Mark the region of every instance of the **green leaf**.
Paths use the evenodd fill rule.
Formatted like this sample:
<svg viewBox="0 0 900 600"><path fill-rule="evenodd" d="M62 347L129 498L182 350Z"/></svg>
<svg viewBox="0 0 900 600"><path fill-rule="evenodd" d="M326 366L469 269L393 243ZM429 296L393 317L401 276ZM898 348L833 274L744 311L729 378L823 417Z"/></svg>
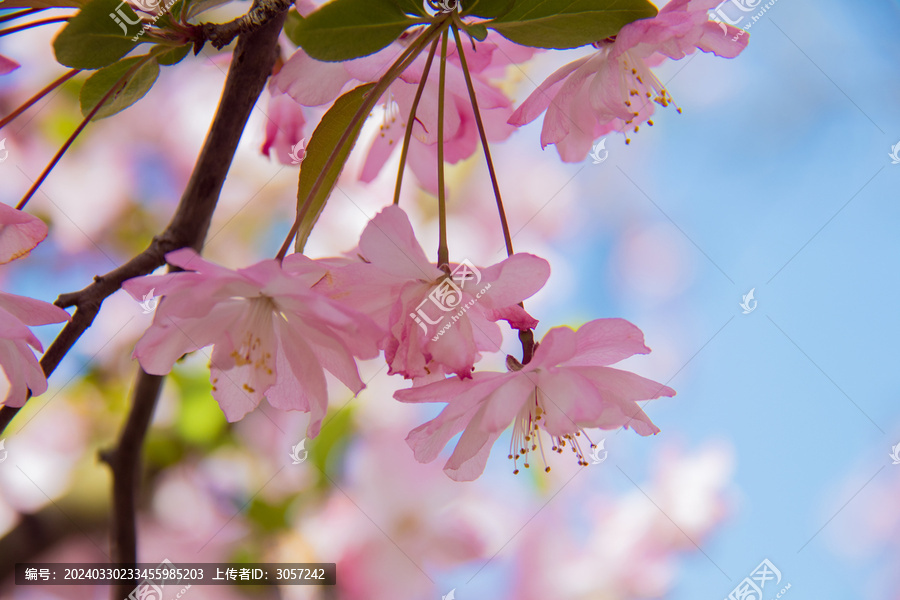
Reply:
<svg viewBox="0 0 900 600"><path fill-rule="evenodd" d="M486 25L515 43L535 47L563 49L578 47L596 42L617 34L623 26L636 20L656 16L657 10L648 0L518 0L510 11Z"/></svg>
<svg viewBox="0 0 900 600"><path fill-rule="evenodd" d="M472 15L487 18L496 18L506 13L516 4L516 0L472 0L468 2L463 2L463 15L468 16Z"/></svg>
<svg viewBox="0 0 900 600"><path fill-rule="evenodd" d="M390 0L398 6L398 8L407 14L424 17L428 16L424 8L424 4L422 0Z"/></svg>
<svg viewBox="0 0 900 600"><path fill-rule="evenodd" d="M158 45L154 47L151 53L155 54L157 63L162 66L168 66L176 64L185 58L192 48L191 44L175 47L170 47Z"/></svg>
<svg viewBox="0 0 900 600"><path fill-rule="evenodd" d="M376 84L367 84L358 87L340 96L322 118L315 130L306 148L306 157L302 163L298 186L298 212L306 201L316 180L324 169L330 155L337 149L338 157L326 174L325 182L318 191L299 226L295 245L297 252L302 252L306 242L333 189L348 157L359 136L364 120L360 120L343 147L336 149L337 145L352 119L364 102L367 94Z"/></svg>
<svg viewBox="0 0 900 600"><path fill-rule="evenodd" d="M85 81L80 97L82 114L86 117L90 112L113 87L117 85L118 91L113 94L94 116L93 120L101 119L115 114L127 108L136 102L148 92L156 80L159 73L159 66L156 60L151 59L134 71L123 84L119 80L131 69L140 62L146 60L145 56L124 59L100 70L93 74Z"/></svg>
<svg viewBox="0 0 900 600"><path fill-rule="evenodd" d="M479 41L483 41L487 38L488 33L487 29L485 25L481 23L474 23L468 24L464 23L463 26L464 31L466 32L475 39Z"/></svg>
<svg viewBox="0 0 900 600"><path fill-rule="evenodd" d="M311 57L324 61L342 61L372 54L385 47L399 37L401 33L414 23L393 0L332 0L305 18L297 28L296 41Z"/></svg>
<svg viewBox="0 0 900 600"><path fill-rule="evenodd" d="M290 10L287 14L283 29L286 36L291 42L298 46L300 45L299 38L299 33L298 31L304 19L296 10Z"/></svg>
<svg viewBox="0 0 900 600"><path fill-rule="evenodd" d="M139 18L129 6L116 0L91 0L65 27L57 36L53 43L56 58L59 63L72 68L85 69L97 69L110 65L120 59L135 47L138 42L130 39L143 30Z"/></svg>

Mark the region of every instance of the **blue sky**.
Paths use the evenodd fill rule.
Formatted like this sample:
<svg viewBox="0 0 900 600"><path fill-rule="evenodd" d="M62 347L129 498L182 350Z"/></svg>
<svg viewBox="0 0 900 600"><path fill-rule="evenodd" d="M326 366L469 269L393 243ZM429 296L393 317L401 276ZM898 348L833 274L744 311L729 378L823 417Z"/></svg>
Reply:
<svg viewBox="0 0 900 600"><path fill-rule="evenodd" d="M842 543L833 533L852 502L865 502L866 482L881 483L900 476L887 454L900 439L895 333L900 327L897 311L900 209L895 199L900 169L887 155L900 138L900 82L896 59L896 32L900 24L900 3L851 4L834 1L779 0L752 29L749 48L733 62L702 54L687 64L670 63L657 71L685 112L661 111L652 133L639 133L627 148L619 135L609 144L611 161L578 174L580 186L607 197L595 217L603 220L611 202L619 219L663 224L678 235L692 276L684 289L664 302L633 302L612 290L609 278L582 280L576 312L595 310L596 305L641 324L650 342L676 335L688 362L670 382L679 395L647 410L663 432L695 446L710 438L728 439L735 448L737 500L733 516L702 546L709 559L698 553L687 561L672 600L721 599L764 558L770 558L792 585L789 597L824 598L865 597L887 555L870 564L849 561L833 549ZM611 240L588 225L567 243L572 252L582 248L584 266L610 259ZM754 287L757 309L745 316L737 304ZM632 445L651 461L654 448Z"/></svg>

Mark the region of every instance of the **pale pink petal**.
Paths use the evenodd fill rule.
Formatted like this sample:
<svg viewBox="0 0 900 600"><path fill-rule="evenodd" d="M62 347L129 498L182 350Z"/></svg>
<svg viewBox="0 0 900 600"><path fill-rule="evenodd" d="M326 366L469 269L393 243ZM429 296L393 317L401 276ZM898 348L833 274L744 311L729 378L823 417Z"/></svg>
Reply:
<svg viewBox="0 0 900 600"><path fill-rule="evenodd" d="M2 405L15 408L25 405L29 389L35 397L46 391L47 383L40 365L29 347L22 340L0 340L0 364L9 382L9 389Z"/></svg>
<svg viewBox="0 0 900 600"><path fill-rule="evenodd" d="M532 254L522 253L516 253L497 264L482 270L483 281L492 285L483 296L486 307L493 308L501 308L517 304L530 297L542 288L550 276L550 264L545 260Z"/></svg>
<svg viewBox="0 0 900 600"><path fill-rule="evenodd" d="M483 473L493 445L501 433L487 433L479 429L467 428L464 432L453 453L446 463L443 470L452 480L462 482L475 480Z"/></svg>
<svg viewBox="0 0 900 600"><path fill-rule="evenodd" d="M424 145L416 141L416 146L412 148L409 154L407 163L410 169L414 174L420 185L425 191L436 197L438 194L438 184L436 164L436 146L432 146ZM445 181L445 192L449 187Z"/></svg>
<svg viewBox="0 0 900 600"><path fill-rule="evenodd" d="M522 126L534 120L548 108L569 75L589 60L590 55L569 63L558 69L542 82L535 91L530 94L508 120L511 125Z"/></svg>
<svg viewBox="0 0 900 600"><path fill-rule="evenodd" d="M555 372L542 371L534 375L537 385L537 397L544 411L543 429L552 435L561 437L570 434L601 420L603 415L611 409L618 414L618 405L607 406L608 402L597 393L591 381L570 369L559 369Z"/></svg>
<svg viewBox="0 0 900 600"><path fill-rule="evenodd" d="M311 348L317 363L323 367L348 387L354 394L358 394L365 386L360 378L356 363L350 350L344 342L333 334L329 335L312 327L304 326L299 323L290 323L295 319L291 318L281 333L282 337L299 337ZM374 354L368 357L373 358Z"/></svg>
<svg viewBox="0 0 900 600"><path fill-rule="evenodd" d="M0 341L23 341L39 351L43 351L43 347L38 339L25 324L13 315L0 306Z"/></svg>
<svg viewBox="0 0 900 600"><path fill-rule="evenodd" d="M491 447L502 432L509 426L524 404L530 400L533 386L530 380L520 374L518 377L510 377L505 385L500 386L489 396L484 399L481 407L467 425L444 469L450 478L459 481L472 481L483 473Z"/></svg>
<svg viewBox="0 0 900 600"><path fill-rule="evenodd" d="M592 381L599 394L605 409L601 418L590 426L610 429L622 426L630 427L643 436L659 433L659 429L635 402L639 400L651 400L662 396L673 397L677 392L665 385L639 376L633 373L608 367L573 367L571 370Z"/></svg>
<svg viewBox="0 0 900 600"><path fill-rule="evenodd" d="M305 119L302 107L288 95L276 92L271 96L269 100L265 133L266 137L261 149L262 154L269 156L273 148L277 158L282 164L289 165L298 164L297 159L301 160L306 155L301 143L304 138Z"/></svg>
<svg viewBox="0 0 900 600"><path fill-rule="evenodd" d="M575 332L567 327L556 327L549 330L543 337L535 350L533 358L526 368L531 369L540 367L554 367L571 359L577 350L577 337Z"/></svg>
<svg viewBox="0 0 900 600"><path fill-rule="evenodd" d="M228 422L235 422L241 419L248 413L256 408L263 397L263 392L247 385L246 379L252 369L248 366L236 367L229 355L232 347L222 344L217 344L213 350L210 362L210 380L212 387L212 396L218 403Z"/></svg>
<svg viewBox="0 0 900 600"><path fill-rule="evenodd" d="M310 413L310 422L307 429L307 436L312 438L318 435L322 422L327 411L328 394L324 373L316 356L300 335L296 335L287 327L280 332L280 339L283 351L278 353L276 366L279 376L277 384L268 391L267 398L272 406L285 410L297 410Z"/></svg>
<svg viewBox="0 0 900 600"><path fill-rule="evenodd" d="M0 306L26 325L33 326L57 323L69 320L70 316L65 310L49 303L31 298L0 292Z"/></svg>
<svg viewBox="0 0 900 600"><path fill-rule="evenodd" d="M403 210L397 206L392 205L385 208L371 220L364 230L360 239L359 250L365 259L389 274L404 277L432 280L440 276L441 272L426 257L416 238L408 218Z"/></svg>
<svg viewBox="0 0 900 600"><path fill-rule="evenodd" d="M471 323L468 315L465 314L456 321L448 320L442 334L434 341L435 334L427 340L424 346L426 355L430 356L432 361L444 367L446 373L453 373L461 377L470 377L474 362L478 359L478 354ZM492 348L491 351L496 351L500 348ZM450 314L455 316L455 312Z"/></svg>
<svg viewBox="0 0 900 600"><path fill-rule="evenodd" d="M523 308L517 305L511 305L497 309L492 309L485 311L485 316L490 319L495 321L500 320L505 320L511 328L520 330L529 329L533 329L538 325L539 321L533 317Z"/></svg>
<svg viewBox="0 0 900 600"><path fill-rule="evenodd" d="M723 35L722 29L715 22L708 22L703 26L702 35L697 45L703 52L711 52L721 57L728 58L733 58L740 54L747 46L749 42L749 34L738 28L728 25L726 27L728 32Z"/></svg>
<svg viewBox="0 0 900 600"><path fill-rule="evenodd" d="M343 87L352 78L342 63L317 61L308 56L302 49L298 49L282 67L278 74L272 78L272 86L281 93L286 93L298 103L304 106L317 106L329 103L339 96Z"/></svg>
<svg viewBox="0 0 900 600"><path fill-rule="evenodd" d="M137 359L147 373L157 375L167 375L176 361L185 354L215 343L220 340L224 331L234 326L247 310L240 300L219 305L209 314L209 318L171 318L164 312L164 301L154 315L154 325L149 328L138 342L133 353L133 358Z"/></svg>
<svg viewBox="0 0 900 600"><path fill-rule="evenodd" d="M565 366L604 366L616 363L635 354L646 354L651 351L644 343L644 336L640 329L624 319L610 318L593 320L581 326L576 333L577 341L576 355L571 359L565 362Z"/></svg>
<svg viewBox="0 0 900 600"><path fill-rule="evenodd" d="M39 219L0 202L0 265L26 255L47 236L48 227Z"/></svg>
<svg viewBox="0 0 900 600"><path fill-rule="evenodd" d="M450 378L430 384L397 391L393 395L398 401L410 403L433 402L450 402L437 417L413 430L407 438L407 442L414 451L416 459L420 462L429 462L435 459L451 438L461 431L477 410L482 400L508 381L508 373L477 373L472 379Z"/></svg>

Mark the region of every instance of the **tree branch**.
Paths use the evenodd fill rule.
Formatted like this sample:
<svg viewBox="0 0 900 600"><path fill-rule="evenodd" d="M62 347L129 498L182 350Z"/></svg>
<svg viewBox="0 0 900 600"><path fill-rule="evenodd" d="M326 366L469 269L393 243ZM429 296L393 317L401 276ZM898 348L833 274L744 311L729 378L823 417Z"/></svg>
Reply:
<svg viewBox="0 0 900 600"><path fill-rule="evenodd" d="M195 44L195 55L206 41L210 41L215 48L220 49L227 45L238 35L249 33L258 29L277 16L286 12L293 3L289 0L259 0L245 15L223 24L205 23L199 25L200 39Z"/></svg>
<svg viewBox="0 0 900 600"><path fill-rule="evenodd" d="M184 247L201 248L223 184L248 117L264 86L276 59L277 38L283 24L285 12L280 17L272 19L265 25L242 36L235 50L219 108L177 210L166 229L152 240L144 251L113 271L96 277L93 283L80 291L60 295L55 304L63 308L75 306L76 312L44 354L40 362L45 375L49 377L82 334L89 328L100 309L103 300L119 289L125 280L150 273L165 263L165 253ZM20 409L4 405L0 410L0 435Z"/></svg>
<svg viewBox="0 0 900 600"><path fill-rule="evenodd" d="M165 376L150 375L140 369L137 379L130 412L115 449L101 452L100 458L109 465L113 476L113 494L111 540L111 562L133 564L137 563L137 526L136 521L140 476L142 472L142 452L144 439L150 425ZM126 599L139 582L135 580L128 583L112 584L111 589L111 600Z"/></svg>
<svg viewBox="0 0 900 600"><path fill-rule="evenodd" d="M170 225L160 239L178 240L178 247L189 246L199 251L203 245L217 200L241 136L253 107L262 91L275 63L277 55L277 40L287 12L283 11L262 25L240 36L235 51L219 107L182 200ZM103 454L102 458L110 465L113 473L113 493L112 562L134 564L137 560L136 509L143 442L150 424L164 377L148 374L141 369L137 379L131 409L116 448ZM111 598L124 598L132 591L134 584L112 585Z"/></svg>

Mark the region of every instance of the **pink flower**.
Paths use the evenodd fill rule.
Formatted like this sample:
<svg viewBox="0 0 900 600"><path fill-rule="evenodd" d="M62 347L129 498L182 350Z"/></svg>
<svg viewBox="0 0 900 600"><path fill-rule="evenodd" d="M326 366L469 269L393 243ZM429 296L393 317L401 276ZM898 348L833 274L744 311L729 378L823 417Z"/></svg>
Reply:
<svg viewBox="0 0 900 600"><path fill-rule="evenodd" d="M389 332L381 344L392 375L398 373L409 379L454 372L461 377L469 376L482 351L499 351L503 334L495 321L504 319L515 329L532 329L538 322L517 304L536 293L549 278L549 264L541 258L528 254L516 254L491 267L480 269L467 262L449 266L450 273L437 267L427 259L403 210L392 204L372 219L363 232L356 253L360 260L350 261L334 269L320 285L330 296L367 315Z"/></svg>
<svg viewBox="0 0 900 600"><path fill-rule="evenodd" d="M537 346L531 361L522 367L508 358L513 370L507 373L478 372L469 379L453 378L396 392L394 397L403 402L448 402L439 416L411 431L406 439L420 462L432 462L455 434L464 432L443 470L452 478L459 481L473 480L483 472L491 446L511 422L514 426L509 455L516 468L519 457L529 467L529 452L539 449L543 457L544 449L539 432L542 427L552 438L552 450L561 453L568 443L580 464L587 464L577 438L585 427L609 428L630 427L643 436L660 432L635 401L675 395L675 391L665 385L608 366L635 354L644 354L650 351L643 343L643 334L636 326L622 319L598 319L585 324L576 332L566 327L552 328Z"/></svg>
<svg viewBox="0 0 900 600"><path fill-rule="evenodd" d="M47 236L48 229L45 223L37 218L7 205L0 203L0 264L4 264L26 255Z"/></svg>
<svg viewBox="0 0 900 600"><path fill-rule="evenodd" d="M682 553L698 553L698 546L724 521L729 509L729 495L733 465L733 452L728 446L709 444L688 454L672 446L665 446L654 456L652 478L617 496L599 493L595 489L567 490L566 498L578 498L577 502L553 502L516 542L515 569L517 574L509 597L519 600L584 600L602 598L633 600L670 597L677 582ZM571 527L573 513L579 515L577 530Z"/></svg>
<svg viewBox="0 0 900 600"><path fill-rule="evenodd" d="M673 0L663 7L656 17L635 21L623 27L615 38L597 42L598 51L565 65L549 76L522 104L509 119L510 124L521 126L534 120L545 111L541 139L542 148L554 143L562 159L567 162L577 162L584 159L596 138L613 130L622 131L649 121L654 112L654 102L664 107L673 104L671 96L649 67L667 58L678 60L698 49L728 58L736 57L747 45L748 36L732 39L739 30L729 25L724 33L721 24L709 20L708 11L719 4L721 0Z"/></svg>
<svg viewBox="0 0 900 600"><path fill-rule="evenodd" d="M305 155L305 150L301 149L305 122L302 108L288 96L280 92L275 92L270 95L265 132L266 136L260 152L270 157L270 151L274 149L277 159L283 164L299 164Z"/></svg>
<svg viewBox="0 0 900 600"><path fill-rule="evenodd" d="M369 319L311 290L311 286L326 272L303 255L289 255L280 266L276 260L266 260L235 272L204 260L191 249L182 249L165 255L169 264L191 271L131 279L122 286L136 299L148 298L147 294L163 296L150 327L135 347L134 355L148 374L167 374L182 355L213 344L210 362L212 393L229 421L236 421L255 408L264 396L277 408L312 413L307 435L316 436L327 408L327 391L323 366L357 394L363 387L353 357L372 358L378 353L374 342L383 334Z"/></svg>
<svg viewBox="0 0 900 600"><path fill-rule="evenodd" d="M4 56L0 53L0 75L5 75L19 68L20 64L15 61Z"/></svg>
<svg viewBox="0 0 900 600"><path fill-rule="evenodd" d="M311 58L300 48L296 51L272 80L272 93L284 92L302 106L317 106L330 103L344 91L357 85L378 80L409 42L412 35L404 34L397 42L372 55L340 63L321 62ZM518 46L491 32L485 42L476 42L476 52L466 47L466 56L489 141L503 141L516 129L506 122L511 114L511 102L502 91L490 83L490 78L502 75L506 65L524 61L531 57L534 50ZM427 56L427 52L421 54L390 87L385 95L383 121L369 151L359 179L369 183L376 177L394 150L402 144L409 114L416 91L423 74ZM478 147L478 134L463 72L455 43L449 43L448 48L445 118L445 161L454 164L472 155ZM408 164L423 188L437 194L436 164L438 76L439 54L433 64L417 112Z"/></svg>
<svg viewBox="0 0 900 600"><path fill-rule="evenodd" d="M61 308L45 302L21 296L0 292L0 364L9 382L9 389L2 404L12 407L22 407L26 401L29 390L34 397L46 391L48 386L44 373L31 348L41 352L44 348L28 327L68 321L70 315Z"/></svg>

